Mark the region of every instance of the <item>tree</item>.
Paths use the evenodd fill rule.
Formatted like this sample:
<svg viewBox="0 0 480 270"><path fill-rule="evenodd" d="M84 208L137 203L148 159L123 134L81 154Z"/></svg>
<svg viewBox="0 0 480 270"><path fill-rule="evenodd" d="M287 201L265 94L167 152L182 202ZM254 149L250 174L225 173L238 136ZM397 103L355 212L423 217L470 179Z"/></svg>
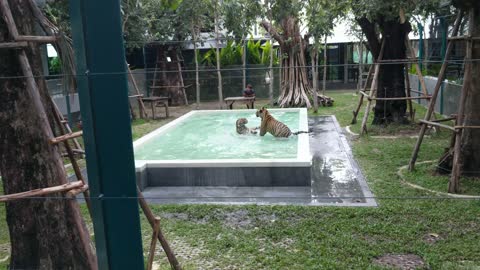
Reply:
<svg viewBox="0 0 480 270"><path fill-rule="evenodd" d="M222 5L224 17L224 25L227 31L227 38L236 40L242 47L241 57L242 55L242 84L244 88L247 84L246 79L246 60L247 52L246 39L251 32L252 27L256 22L257 18L261 15L261 8L259 0L225 0Z"/></svg>
<svg viewBox="0 0 480 270"><path fill-rule="evenodd" d="M309 96L313 93L309 83L306 68L306 62L305 53L308 43L308 36L304 37L301 36L300 26L301 18L303 15L305 5L304 1L294 0L296 1L284 0L272 0L270 1L265 1L264 8L264 14L267 14L266 18L273 18L269 21L266 19L262 20L261 24L265 29L279 44L281 52L284 54L281 58L282 66L280 94L278 101L281 107L292 106L304 106L311 107Z"/></svg>
<svg viewBox="0 0 480 270"><path fill-rule="evenodd" d="M450 163L443 163L444 159L440 159L440 166L448 170L452 168L452 163L456 161L459 165L460 171L463 175L474 176L480 176L480 129L476 128L466 128L462 130L461 136L453 135L453 142L450 150L446 153L453 153L459 149L459 153L452 154L453 159L449 159ZM474 60L469 63L465 63L465 73L466 77L464 81L464 88L466 92L464 113L463 119L463 123L458 123L458 125L473 126L480 126L480 79L478 75L480 72L480 63ZM480 38L480 2L473 0L468 0L464 1L453 1L453 5L469 14L470 9L473 9L473 18L469 18L468 22L472 29L471 33L472 37ZM452 169L452 178L449 185L449 192L459 192L458 176L460 175L458 171ZM480 41L473 41L471 59L480 59ZM470 72L468 72L467 65L470 65Z"/></svg>
<svg viewBox="0 0 480 270"><path fill-rule="evenodd" d="M313 88L313 92L316 93L317 89L318 65L318 52L322 46L321 41L323 37L325 37L324 52L324 68L323 91L325 91L326 71L326 55L327 49L326 40L333 30L335 20L339 17L345 15L347 8L347 1L338 1L316 0L308 0L306 8L306 17L309 35L313 40L310 52L312 66ZM313 99L314 103L314 112L317 112L318 108L318 101L314 93Z"/></svg>
<svg viewBox="0 0 480 270"><path fill-rule="evenodd" d="M58 147L49 143L52 131L45 115L50 113L41 110L42 106L34 106L40 102L47 108L50 101L42 72L41 52L33 43L25 49L25 54L17 50L0 50L0 77L15 77L8 79L0 79L0 132L0 169L5 194L16 193L38 188L49 187L68 183ZM47 198L18 200L6 203L7 221L10 235L11 249L10 269L91 269L96 267L95 258L89 244L90 237L81 216L78 204L75 200L67 199L63 193L50 195L64 199ZM8 1L20 33L34 36L36 27L29 0L10 0ZM41 101L29 94L27 81L33 79L23 77L20 61L28 58L37 86ZM11 42L5 21L0 18L0 42Z"/></svg>
<svg viewBox="0 0 480 270"><path fill-rule="evenodd" d="M175 11L178 22L177 26L178 26L176 33L183 33L186 38L188 33L192 41L194 48L195 73L196 75L196 106L199 107L200 101L199 65L198 44L203 41L202 30L210 30L213 21L211 1L207 0L182 0L179 4Z"/></svg>
<svg viewBox="0 0 480 270"><path fill-rule="evenodd" d="M434 9L439 2L435 0L414 2L410 1L395 0L391 1L375 0L352 0L352 10L358 24L361 28L367 40L369 49L376 60L379 57L382 41L386 42L382 60L401 60L406 59L406 37L412 29L407 17L416 14L424 14ZM390 63L381 65L377 87L377 97L381 98L386 97L405 97L405 75L403 63ZM375 106L373 124L405 123L408 122L405 116L407 105L406 100L378 100ZM402 12L407 16L406 20L402 21L400 14ZM380 33L382 37L380 40Z"/></svg>

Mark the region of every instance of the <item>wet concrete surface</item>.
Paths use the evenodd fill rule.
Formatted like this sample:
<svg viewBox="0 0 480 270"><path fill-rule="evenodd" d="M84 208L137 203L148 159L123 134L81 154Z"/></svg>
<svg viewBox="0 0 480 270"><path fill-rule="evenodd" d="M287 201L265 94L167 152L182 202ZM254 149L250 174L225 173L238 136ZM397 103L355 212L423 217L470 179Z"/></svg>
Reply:
<svg viewBox="0 0 480 270"><path fill-rule="evenodd" d="M311 181L311 187L229 187L223 186L215 187L211 186L181 187L148 187L142 192L150 203L166 204L189 203L195 204L200 203L231 204L278 204L313 205L366 206L376 206L376 203L360 170L352 155L351 149L347 140L334 116L318 116L309 118L310 138L310 149L312 156Z"/></svg>

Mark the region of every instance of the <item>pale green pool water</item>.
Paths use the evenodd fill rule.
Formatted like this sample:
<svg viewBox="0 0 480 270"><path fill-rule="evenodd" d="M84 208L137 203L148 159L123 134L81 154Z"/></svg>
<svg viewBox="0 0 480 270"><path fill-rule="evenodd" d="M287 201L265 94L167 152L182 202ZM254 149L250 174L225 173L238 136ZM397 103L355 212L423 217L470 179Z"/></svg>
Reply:
<svg viewBox="0 0 480 270"><path fill-rule="evenodd" d="M275 138L269 134L262 137L258 135L240 135L236 133L235 123L238 118L248 118L247 127L256 127L260 125L260 119L255 116L254 110L242 112L208 112L195 114L163 133L135 148L135 160L187 160L210 159L249 159L253 158L268 159L284 159L297 157L297 135L289 138ZM289 126L292 131L297 131L299 126L299 112L275 112L270 113L278 120Z"/></svg>

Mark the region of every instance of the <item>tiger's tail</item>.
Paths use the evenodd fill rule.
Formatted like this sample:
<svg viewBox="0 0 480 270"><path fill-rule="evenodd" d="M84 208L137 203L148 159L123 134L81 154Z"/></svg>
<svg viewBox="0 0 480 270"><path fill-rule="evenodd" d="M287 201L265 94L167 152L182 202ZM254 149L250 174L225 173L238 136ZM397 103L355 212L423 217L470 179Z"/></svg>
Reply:
<svg viewBox="0 0 480 270"><path fill-rule="evenodd" d="M310 131L298 131L296 132L292 132L292 135L296 135L304 133L310 133Z"/></svg>

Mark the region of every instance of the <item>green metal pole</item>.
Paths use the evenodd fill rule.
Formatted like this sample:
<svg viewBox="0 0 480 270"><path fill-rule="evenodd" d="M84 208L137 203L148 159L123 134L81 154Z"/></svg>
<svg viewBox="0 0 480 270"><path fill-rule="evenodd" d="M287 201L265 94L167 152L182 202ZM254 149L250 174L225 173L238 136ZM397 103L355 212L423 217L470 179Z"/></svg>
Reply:
<svg viewBox="0 0 480 270"><path fill-rule="evenodd" d="M77 78L82 117L89 183L91 198L91 207L99 269L144 269L144 265L137 196L128 97L127 76L124 47L121 27L120 0L71 0L70 13L77 71Z"/></svg>

